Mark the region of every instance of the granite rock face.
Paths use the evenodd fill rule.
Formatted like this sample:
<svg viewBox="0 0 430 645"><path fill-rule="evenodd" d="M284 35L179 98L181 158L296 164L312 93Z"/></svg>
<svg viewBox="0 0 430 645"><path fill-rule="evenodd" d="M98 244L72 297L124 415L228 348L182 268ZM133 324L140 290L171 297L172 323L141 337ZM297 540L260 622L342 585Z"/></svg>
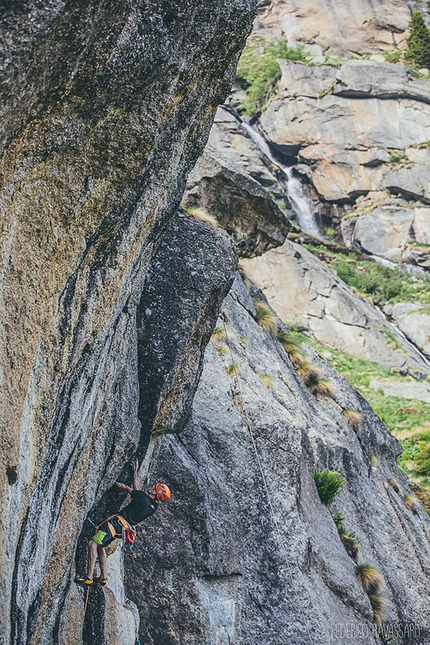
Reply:
<svg viewBox="0 0 430 645"><path fill-rule="evenodd" d="M402 207L418 209L429 204L428 168L429 164L428 142L430 138L430 84L427 70L414 71L404 64L391 64L406 46L407 27L412 11L419 10L429 24L428 7L423 3L382 0L377 2L329 2L325 0L306 0L305 4L290 0L261 2L251 38L254 43L282 40L303 46L309 64L278 59L282 76L255 124L283 163L295 164L305 191L318 204L314 209L340 236L342 216L370 207L397 208L399 199L403 199ZM410 244L418 241L412 229L402 236L401 245L387 246L380 256L428 269L428 249L410 250ZM238 104L243 98L244 82L237 85L233 98ZM382 230L382 237L388 239L391 233L389 228ZM256 48L255 55L262 55L263 48ZM347 245L352 235L342 241Z"/></svg>
<svg viewBox="0 0 430 645"><path fill-rule="evenodd" d="M429 196L428 174L429 162L428 142L430 134L430 82L416 78L416 74L402 66L370 60L346 60L337 68L329 65L311 66L279 60L282 73L277 94L260 117L261 128L269 144L283 155L299 161L298 170L320 200L319 210L329 214L336 226L340 226L345 244L359 247L391 260L427 267L428 249L420 249L411 255L407 245L416 242L427 245L429 220L428 212ZM379 248L366 246L371 237ZM347 222L340 221L343 216L348 217Z"/></svg>
<svg viewBox="0 0 430 645"><path fill-rule="evenodd" d="M150 259L180 202L187 175L204 146L216 108L230 88L238 56L250 27L254 11L252 0L205 2L52 2L43 4L30 1L3 4L1 27L1 134L0 207L2 220L1 339L1 538L6 550L0 566L1 599L0 620L4 636L12 644L30 643L79 642L81 618L74 588L68 596L77 540L88 511L95 514L103 494L120 474L123 462L148 442L139 419L139 395L137 310ZM172 397L177 396L178 422L188 403L198 374L198 354L208 330L201 320L188 342L196 371ZM228 284L228 272L216 289L217 297Z"/></svg>
<svg viewBox="0 0 430 645"><path fill-rule="evenodd" d="M402 645L424 645L430 637L427 628L429 612L425 591L429 577L429 518L421 508L415 514L404 506L401 497L408 489L396 465L397 441L390 435L365 401L310 348L309 357L335 385L334 400L314 397L297 377L283 348L273 336L257 324L252 300L238 277L222 308L218 326L227 330L227 338L216 337L206 350L203 374L193 403L191 420L180 435L164 435L158 440L149 469L150 480L166 479L174 492L170 503L140 528L138 545L126 566L126 595L138 605L142 619L140 634L142 641L151 645L255 643L280 644L357 645L357 633L366 645L381 642L372 630L370 602L357 582L354 564L342 545L329 511L319 500L313 478L313 468L334 468L345 476L347 485L331 509L344 515L348 526L360 538L361 559L376 566L384 574L389 621L415 622L414 637L401 639ZM363 412L363 423L358 435L348 426L342 413L344 407ZM388 477L398 477L400 494L383 485ZM253 288L254 299L265 298Z"/></svg>
<svg viewBox="0 0 430 645"><path fill-rule="evenodd" d="M357 582L354 563L342 546L329 511L318 500L312 468L336 467L348 482L334 510L344 513L361 542L362 557L379 567L385 578L389 621L415 622L421 630L415 645L428 643L429 519L421 507L410 512L397 494L383 486L388 477L398 477L403 492L409 491L395 463L400 447L365 402L310 349L309 358L334 385L334 399L312 395L297 376L281 344L257 324L254 302L238 276L228 297L236 269L235 247L226 233L178 209L188 175L206 142L215 110L231 86L237 59L255 11L252 0L78 2L5 2L0 28L2 78L0 200L2 221L1 324L1 537L6 549L0 565L2 639L13 645L134 645L137 629L143 642L161 645L307 644L357 643L333 633L333 625L349 624L365 635L364 643L376 645L369 600ZM109 585L91 588L84 622L84 592L71 582L75 573L84 573L86 543L96 524L125 503L112 484L131 475L124 463L136 454L142 461L141 478L164 480L172 487L172 501L139 528L139 541L131 555L109 549ZM241 200L252 205L251 226L241 229L237 211L231 228L239 243L258 227L258 240L247 256L281 242L287 229L282 215L255 181L215 160L215 176L228 177ZM357 434L346 424L344 409L360 410L364 420ZM259 156L256 173L268 185L277 171ZM224 298L215 342L206 347ZM251 285L252 298L264 301L264 295ZM333 94L333 102L354 100Z"/></svg>
<svg viewBox="0 0 430 645"><path fill-rule="evenodd" d="M348 0L343 1L321 0L263 0L259 5L259 13L254 29L255 36L273 42L285 36L290 43L303 42L308 43L315 56L328 52L337 55L366 54L391 50L394 45L402 46L410 15L410 6L419 4L426 8L425 3L413 3L400 0L362 0L355 2Z"/></svg>
<svg viewBox="0 0 430 645"><path fill-rule="evenodd" d="M344 351L360 358L398 369L428 369L414 344L422 349L427 334L416 343L417 335L412 336L401 329L412 342L405 340L378 310L359 298L320 260L304 248L288 240L283 245L244 261L243 266L248 275L262 288L271 305L282 319L305 324L314 339L330 347ZM383 192L379 195L382 205L374 208L363 197L360 203L363 212L351 213L340 221L343 241L348 245L387 259L423 265L426 257L426 247L407 241L418 240L424 244L427 239L427 226L430 220L427 206L418 204L413 208L402 198L389 198ZM220 107L205 152L190 177L186 202L199 204L198 197L205 192L206 176L221 172L220 163L237 172L236 176L251 175L268 191L266 200L277 199L289 204L288 187L282 165L275 166L251 136L250 129L230 107ZM213 199L202 202L213 214L221 212L220 222L226 227L233 226L235 235L249 225L249 218L243 210L240 218L233 218L238 190L237 186L231 191L213 190ZM315 83L320 72L320 85L309 87L308 93L318 93L327 81L327 72L336 73L336 69L329 66L311 68L278 61L286 69L301 70L308 83ZM259 227L268 226L261 218L266 209L257 211ZM382 147L377 156L388 161L389 155ZM396 338L397 348L393 346L392 333ZM395 202L390 205L384 205L384 199ZM221 162L215 163L214 156ZM295 87L286 83L285 87Z"/></svg>
<svg viewBox="0 0 430 645"><path fill-rule="evenodd" d="M423 362L414 346L404 340L376 309L356 296L321 260L304 248L287 240L284 245L270 251L263 256L244 261L243 265L246 272L262 289L270 304L282 319L305 324L313 338L322 344L388 367L406 368L423 367ZM392 336L394 332L398 349L392 347Z"/></svg>
<svg viewBox="0 0 430 645"><path fill-rule="evenodd" d="M259 149L247 133L237 113L233 112L229 106L224 105L218 108L207 144L225 159L228 165L232 165L237 169L249 175L269 190L277 188L277 178L269 164L262 157Z"/></svg>

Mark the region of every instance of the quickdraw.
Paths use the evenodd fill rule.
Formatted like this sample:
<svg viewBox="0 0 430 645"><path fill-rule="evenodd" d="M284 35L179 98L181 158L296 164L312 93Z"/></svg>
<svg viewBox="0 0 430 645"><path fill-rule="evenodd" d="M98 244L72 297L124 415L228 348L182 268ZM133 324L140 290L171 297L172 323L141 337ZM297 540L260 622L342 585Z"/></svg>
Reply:
<svg viewBox="0 0 430 645"><path fill-rule="evenodd" d="M122 534L123 546L124 550L129 551L131 551L133 547L135 540L136 536L136 532L133 527L130 526L129 528L123 530Z"/></svg>

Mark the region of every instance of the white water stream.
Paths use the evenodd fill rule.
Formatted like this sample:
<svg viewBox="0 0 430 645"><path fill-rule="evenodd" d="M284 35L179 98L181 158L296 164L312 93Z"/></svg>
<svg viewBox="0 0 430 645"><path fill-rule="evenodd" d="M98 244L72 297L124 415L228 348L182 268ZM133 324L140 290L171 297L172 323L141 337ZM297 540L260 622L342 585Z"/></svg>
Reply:
<svg viewBox="0 0 430 645"><path fill-rule="evenodd" d="M304 194L300 181L293 176L293 168L284 165L274 158L269 145L262 135L248 124L242 120L241 125L264 155L283 172L286 178L286 186L288 197L300 227L304 232L316 237L322 238L322 234L308 200Z"/></svg>

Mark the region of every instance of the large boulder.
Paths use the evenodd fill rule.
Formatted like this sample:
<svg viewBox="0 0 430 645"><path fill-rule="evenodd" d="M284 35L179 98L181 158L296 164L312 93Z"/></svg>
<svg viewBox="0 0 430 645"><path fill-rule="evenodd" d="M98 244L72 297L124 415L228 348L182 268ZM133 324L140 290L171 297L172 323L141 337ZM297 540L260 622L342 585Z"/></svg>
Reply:
<svg viewBox="0 0 430 645"><path fill-rule="evenodd" d="M430 358L430 307L424 303L422 304L403 303L399 302L392 305L386 305L383 310L387 315L393 318L401 331L413 342Z"/></svg>
<svg viewBox="0 0 430 645"><path fill-rule="evenodd" d="M427 80L417 79L417 74L410 69L399 65L368 60L346 60L336 72L336 83L332 89L334 95L362 98L399 99L411 99L430 104L429 84Z"/></svg>
<svg viewBox="0 0 430 645"><path fill-rule="evenodd" d="M393 381L388 381L370 380L370 387L377 390L381 389L385 396L389 396L400 397L406 399L422 401L430 404L430 384L425 382L423 383L414 382L412 381L408 383L401 383Z"/></svg>
<svg viewBox="0 0 430 645"><path fill-rule="evenodd" d="M411 240L411 229L414 218L414 210L409 208L403 208L386 206L382 206L357 217L355 222L354 235L353 241L363 249L372 254L384 257L390 260L397 262L401 259L401 252L405 243Z"/></svg>
<svg viewBox="0 0 430 645"><path fill-rule="evenodd" d="M344 243L348 246L354 246L362 249L371 254L396 262L401 262L424 266L429 253L428 247L430 240L430 208L417 204L406 204L400 205L390 204L390 199L387 204L368 208L364 208L362 212L354 212L344 217L341 223L341 229Z"/></svg>
<svg viewBox="0 0 430 645"><path fill-rule="evenodd" d="M209 213L235 240L239 256L244 257L253 257L283 243L289 230L289 221L264 188L254 179L228 163L211 146L207 146L189 177L183 201L185 208L200 208Z"/></svg>

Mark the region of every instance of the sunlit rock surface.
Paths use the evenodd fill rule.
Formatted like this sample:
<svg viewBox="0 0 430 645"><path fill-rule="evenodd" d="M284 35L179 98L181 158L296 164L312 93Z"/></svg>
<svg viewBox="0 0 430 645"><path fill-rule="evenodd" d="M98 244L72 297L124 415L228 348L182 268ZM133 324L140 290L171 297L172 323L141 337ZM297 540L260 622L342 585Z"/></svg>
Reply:
<svg viewBox="0 0 430 645"><path fill-rule="evenodd" d="M381 50L394 52L407 46L403 38L411 10L419 9L427 18L427 6L419 3L387 2L348 4L309 0L307 10L293 2L266 2L261 4L259 17L255 24L253 37L275 42L276 38L286 38L290 44L299 43L305 47L310 64L278 60L282 76L254 126L259 127L272 149L285 164L296 164L309 194L320 202L316 210L331 219L335 228L339 231L342 217L356 211L361 215L362 199L366 200L365 208L371 211L379 207L396 209L400 197L406 208L419 211L430 204L428 176L430 164L428 145L430 138L430 82L427 76L400 64L389 63L374 53ZM429 219L427 211L422 210L418 221L408 230L395 232L400 241L390 239L391 222L378 221L379 230L373 229L373 236L384 238L383 249L369 250L364 243L362 248L387 259L428 268L428 248L411 251L408 245L415 242L427 246ZM320 21L324 28L307 31L311 20ZM384 29L388 29L394 41L383 44ZM372 24L382 40L368 38ZM338 30L343 12L349 13L342 23L344 28L340 40ZM298 38L293 26L298 18L302 30ZM360 248L362 233L357 230L354 245ZM355 45L348 51L342 48L345 41ZM233 101L240 102L241 94L236 91ZM347 245L352 237L348 234L343 240ZM371 59L362 59L362 54L369 54ZM318 47L326 56L318 56Z"/></svg>
<svg viewBox="0 0 430 645"><path fill-rule="evenodd" d="M259 13L253 32L255 37L274 42L281 37L286 37L291 43L302 42L309 43L315 55L320 55L328 52L337 55L365 54L389 50L395 45L403 46L408 22L410 18L410 8L427 7L425 3L406 2L402 0L362 0L355 2L347 0L262 0L259 3Z"/></svg>
<svg viewBox="0 0 430 645"><path fill-rule="evenodd" d="M352 292L325 264L306 249L288 240L284 245L270 251L263 256L244 261L243 265L246 272L263 290L271 305L282 319L294 323L304 324L313 338L322 344L383 365L399 368L425 366L416 349L404 340L376 309L356 296ZM395 337L398 349L392 347L392 333Z"/></svg>

